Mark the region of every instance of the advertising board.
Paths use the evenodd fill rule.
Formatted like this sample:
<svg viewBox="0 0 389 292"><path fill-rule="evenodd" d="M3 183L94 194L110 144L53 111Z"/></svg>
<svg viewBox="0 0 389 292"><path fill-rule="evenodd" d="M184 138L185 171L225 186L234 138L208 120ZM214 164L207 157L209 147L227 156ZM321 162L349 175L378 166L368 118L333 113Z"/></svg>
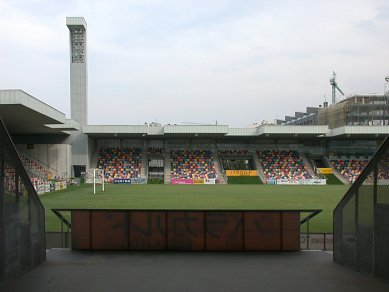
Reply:
<svg viewBox="0 0 389 292"><path fill-rule="evenodd" d="M115 178L113 181L114 184L131 184L131 179L125 179L119 178Z"/></svg>
<svg viewBox="0 0 389 292"><path fill-rule="evenodd" d="M226 170L226 175L229 176L256 176L258 175L256 170Z"/></svg>
<svg viewBox="0 0 389 292"><path fill-rule="evenodd" d="M322 174L332 174L333 172L331 168L317 168L317 171L321 173Z"/></svg>
<svg viewBox="0 0 389 292"><path fill-rule="evenodd" d="M283 179L277 179L276 182L277 185L326 185L326 179L307 179L301 180Z"/></svg>
<svg viewBox="0 0 389 292"><path fill-rule="evenodd" d="M216 179L212 178L208 178L204 180L204 184L216 184Z"/></svg>
<svg viewBox="0 0 389 292"><path fill-rule="evenodd" d="M204 179L193 179L193 183L196 184L204 184Z"/></svg>
<svg viewBox="0 0 389 292"><path fill-rule="evenodd" d="M132 178L131 180L131 184L147 184L147 179L145 178Z"/></svg>
<svg viewBox="0 0 389 292"><path fill-rule="evenodd" d="M193 179L180 179L172 178L172 184L193 184Z"/></svg>

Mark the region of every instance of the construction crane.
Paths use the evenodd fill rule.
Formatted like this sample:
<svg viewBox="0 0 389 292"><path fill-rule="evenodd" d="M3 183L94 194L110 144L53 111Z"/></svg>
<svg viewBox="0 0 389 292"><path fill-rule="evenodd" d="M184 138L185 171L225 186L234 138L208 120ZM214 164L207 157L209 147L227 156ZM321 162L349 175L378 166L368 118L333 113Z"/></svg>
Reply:
<svg viewBox="0 0 389 292"><path fill-rule="evenodd" d="M342 90L339 87L336 81L336 74L333 70L333 77L329 80L332 87L332 103L333 105L336 101L336 90L338 90L344 97L344 94Z"/></svg>
<svg viewBox="0 0 389 292"><path fill-rule="evenodd" d="M386 87L388 83L389 85L389 75L385 77L385 81L384 92L384 96L387 92L386 91ZM388 92L389 94L389 91Z"/></svg>

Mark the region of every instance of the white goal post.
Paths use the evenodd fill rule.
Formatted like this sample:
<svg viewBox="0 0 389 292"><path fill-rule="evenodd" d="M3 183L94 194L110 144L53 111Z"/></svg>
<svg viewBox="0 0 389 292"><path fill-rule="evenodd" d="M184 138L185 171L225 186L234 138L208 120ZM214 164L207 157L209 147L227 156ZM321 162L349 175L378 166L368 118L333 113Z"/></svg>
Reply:
<svg viewBox="0 0 389 292"><path fill-rule="evenodd" d="M101 184L102 186L102 190L104 193L105 189L105 185L104 172L102 169L98 169L94 168L95 169L90 169L86 170L85 179L85 183L93 183L93 194L96 194L96 184Z"/></svg>

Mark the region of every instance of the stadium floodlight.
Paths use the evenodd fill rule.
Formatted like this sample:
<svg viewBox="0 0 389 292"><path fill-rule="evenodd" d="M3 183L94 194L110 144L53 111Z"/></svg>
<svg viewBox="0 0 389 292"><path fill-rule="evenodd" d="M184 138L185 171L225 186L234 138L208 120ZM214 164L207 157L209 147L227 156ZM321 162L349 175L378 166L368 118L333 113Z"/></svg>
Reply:
<svg viewBox="0 0 389 292"><path fill-rule="evenodd" d="M71 118L83 125L87 124L88 116L87 118L88 110L88 91L87 87L88 83L87 64L87 25L85 19L82 17L66 17L66 24L69 30L70 54L70 86L71 108L70 107Z"/></svg>

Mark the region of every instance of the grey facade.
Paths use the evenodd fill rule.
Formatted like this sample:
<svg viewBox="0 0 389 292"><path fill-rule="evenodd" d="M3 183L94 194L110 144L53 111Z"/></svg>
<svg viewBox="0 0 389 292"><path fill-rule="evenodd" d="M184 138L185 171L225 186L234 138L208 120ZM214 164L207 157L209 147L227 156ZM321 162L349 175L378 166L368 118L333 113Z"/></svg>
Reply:
<svg viewBox="0 0 389 292"><path fill-rule="evenodd" d="M389 126L389 94L383 95L358 95L352 96L326 108L321 109L318 114L318 120L319 124L329 125L330 128L334 128L347 125L364 126Z"/></svg>
<svg viewBox="0 0 389 292"><path fill-rule="evenodd" d="M298 125L309 126L316 125L318 124L317 115L319 108L313 107L307 107L305 112L295 112L295 116L294 117L290 116L285 116L285 120L283 121L281 120L277 120L276 123L278 125Z"/></svg>
<svg viewBox="0 0 389 292"><path fill-rule="evenodd" d="M70 52L70 87L71 109L71 118L83 125L87 124L88 81L87 72L87 36L86 29L87 27L84 18L80 17L67 17L66 20L67 27L69 28Z"/></svg>
<svg viewBox="0 0 389 292"><path fill-rule="evenodd" d="M82 126L88 124L88 85L87 62L87 26L83 17L66 17L66 24L69 29L70 53L70 88L71 110L71 118L76 121ZM72 165L83 168L87 167L88 144L88 140L87 136L80 132L76 133L72 133L69 141L72 146Z"/></svg>

